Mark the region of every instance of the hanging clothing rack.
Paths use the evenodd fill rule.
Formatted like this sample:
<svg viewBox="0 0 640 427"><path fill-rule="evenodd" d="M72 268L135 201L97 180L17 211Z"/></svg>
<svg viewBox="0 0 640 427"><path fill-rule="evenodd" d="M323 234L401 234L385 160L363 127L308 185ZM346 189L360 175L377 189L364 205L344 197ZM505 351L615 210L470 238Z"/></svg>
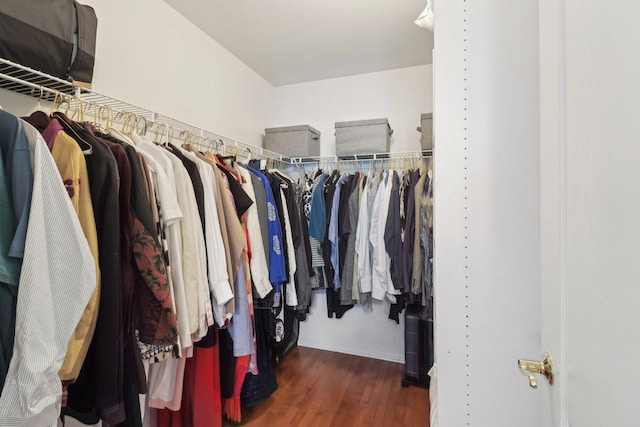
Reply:
<svg viewBox="0 0 640 427"><path fill-rule="evenodd" d="M298 165L326 163L352 162L385 160L427 158L432 156L432 150L425 150L421 151L393 152L370 153L344 156L322 156L300 157L292 157L288 159L291 164Z"/></svg>
<svg viewBox="0 0 640 427"><path fill-rule="evenodd" d="M164 115L154 111L128 103L100 93L94 90L74 85L72 83L2 58L0 58L0 89L6 90L35 98L47 102L53 102L56 97L63 96L66 101L70 103L79 101L87 105L92 105L108 109L112 114L131 115L135 117L136 123L142 119L145 129L155 132L172 132L176 137L187 140L201 147L211 149L221 149L226 152L227 147L234 147L236 153L242 151L248 153L249 157L255 154L260 157L273 159L288 163L288 158L284 155L213 132Z"/></svg>
<svg viewBox="0 0 640 427"><path fill-rule="evenodd" d="M94 90L75 85L71 82L58 78L2 58L0 58L0 89L24 95L46 102L52 102L61 95L70 104L78 101L89 106L107 109L115 115L129 115L134 117L136 125L142 120L145 131L172 133L175 137L182 139L204 149L210 149L228 154L241 154L249 158L255 157L275 160L283 164L298 165L326 163L350 162L426 158L432 155L431 150L422 151L370 153L360 155L334 156L290 157L207 130L198 127L145 108L134 105L103 94ZM95 116L99 112L94 111Z"/></svg>

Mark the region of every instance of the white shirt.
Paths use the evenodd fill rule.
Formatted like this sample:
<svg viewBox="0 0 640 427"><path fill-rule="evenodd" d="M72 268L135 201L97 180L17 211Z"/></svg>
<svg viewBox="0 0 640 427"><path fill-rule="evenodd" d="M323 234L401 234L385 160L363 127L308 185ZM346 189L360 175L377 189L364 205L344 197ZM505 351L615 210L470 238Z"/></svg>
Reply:
<svg viewBox="0 0 640 427"><path fill-rule="evenodd" d="M391 258L386 248L386 244L384 237L387 219L389 212L391 195L393 187L392 182L393 170L390 170L387 175L386 181L387 179L384 203L384 220L382 224L381 234L382 250L384 252L386 267L384 272L385 276L384 282L386 285L387 299L392 303L396 303L395 295L401 295L401 290L395 288L391 276Z"/></svg>
<svg viewBox="0 0 640 427"><path fill-rule="evenodd" d="M207 262L204 236L193 185L189 176L182 162L175 155L167 154L172 163L176 179L176 190L180 206L184 216L181 222L182 240L182 268L188 314L189 330L192 335L193 341L198 341L208 333L208 327L214 324L212 309L211 296L209 289L207 274Z"/></svg>
<svg viewBox="0 0 640 427"><path fill-rule="evenodd" d="M239 168L239 172L244 180L241 186L254 203L247 209L246 222L251 251L250 266L251 275L255 288L262 299L274 288L269 281L269 274L267 261L259 219L255 193L251 179L251 173L247 170L243 168Z"/></svg>
<svg viewBox="0 0 640 427"><path fill-rule="evenodd" d="M37 131L30 126L24 125L29 141L34 178L30 212L16 308L16 333L13 353L0 399L0 426L55 426L59 415L62 393L58 372L65 357L68 342L96 286L95 263L90 249L57 168L45 142Z"/></svg>
<svg viewBox="0 0 640 427"><path fill-rule="evenodd" d="M234 296L229 277L224 244L216 203L216 188L214 172L211 166L189 151L179 148L185 156L196 163L203 183L205 204L205 239L208 270L209 287L213 295L212 302L215 322L220 326L224 326L226 320L230 319L232 315L225 313L225 304L231 300Z"/></svg>
<svg viewBox="0 0 640 427"><path fill-rule="evenodd" d="M295 281L295 273L297 270L297 266L295 256L295 248L293 242L293 238L289 215L287 202L282 189L279 190L283 208L283 217L285 225L285 232L286 238L290 280L285 287L285 297L287 306L296 307L298 303Z"/></svg>
<svg viewBox="0 0 640 427"><path fill-rule="evenodd" d="M384 234L389 205L391 181L386 171L385 175L378 189L373 203L371 219L371 230L370 235L372 266L372 298L378 300L383 300L389 288L390 276L389 268L390 264L390 259L385 249ZM389 299L394 302L395 298L391 296Z"/></svg>
<svg viewBox="0 0 640 427"><path fill-rule="evenodd" d="M188 334L194 334L198 331L199 317L199 286L199 280L204 281L206 287L206 267L201 223L192 182L181 160L172 154L166 153L167 157L172 161L176 182L176 190L178 197L178 201L184 216L181 222L182 242L182 272L186 301L188 320ZM198 244L198 232L203 244L201 248ZM206 296L210 306L210 296L207 289ZM202 249L202 254L198 253Z"/></svg>
<svg viewBox="0 0 640 427"><path fill-rule="evenodd" d="M165 225L174 221L178 221L182 219L184 215L179 204L175 183L176 179L171 160L169 158L169 153L146 138L133 133L131 136L137 150L145 156L145 159L153 158L161 168L166 177L167 187L161 189L161 203L165 200L164 204L167 206L162 206L163 221Z"/></svg>
<svg viewBox="0 0 640 427"><path fill-rule="evenodd" d="M371 218L368 206L368 195L371 182L373 178L373 174L369 173L367 180L360 199L360 207L356 232L356 238L357 270L358 284L362 293L366 293L371 292L372 288L371 261L371 254L369 248L369 240L371 225Z"/></svg>

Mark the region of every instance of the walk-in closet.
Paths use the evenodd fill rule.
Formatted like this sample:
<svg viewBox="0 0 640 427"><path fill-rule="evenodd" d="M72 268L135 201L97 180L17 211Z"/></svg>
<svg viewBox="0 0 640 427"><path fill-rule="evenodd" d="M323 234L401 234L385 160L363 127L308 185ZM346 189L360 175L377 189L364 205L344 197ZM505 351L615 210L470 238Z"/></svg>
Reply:
<svg viewBox="0 0 640 427"><path fill-rule="evenodd" d="M0 207L2 211L0 270L0 426L310 426L428 426L433 415L429 395L435 389L434 358L434 169L432 49L432 2L412 0L400 5L364 2L303 4L288 0L270 4L158 0L100 2L67 0L10 2L0 5Z"/></svg>
<svg viewBox="0 0 640 427"><path fill-rule="evenodd" d="M0 5L0 427L116 426L149 427L251 426L568 427L635 426L640 418L637 326L640 322L638 275L640 122L635 117L640 89L639 2L581 2L574 0L108 0L1 0Z"/></svg>

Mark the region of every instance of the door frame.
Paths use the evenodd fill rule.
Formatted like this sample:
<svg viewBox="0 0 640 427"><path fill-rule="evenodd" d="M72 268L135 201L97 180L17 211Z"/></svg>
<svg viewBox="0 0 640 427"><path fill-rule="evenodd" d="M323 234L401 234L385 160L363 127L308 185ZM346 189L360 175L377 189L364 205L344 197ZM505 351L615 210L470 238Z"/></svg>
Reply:
<svg viewBox="0 0 640 427"><path fill-rule="evenodd" d="M541 402L542 408L543 425L568 427L567 399L567 278L566 270L567 250L567 139L566 116L566 53L565 0L539 0L540 108L540 171L541 243L541 350L551 353L554 364L554 386L540 387L544 395Z"/></svg>

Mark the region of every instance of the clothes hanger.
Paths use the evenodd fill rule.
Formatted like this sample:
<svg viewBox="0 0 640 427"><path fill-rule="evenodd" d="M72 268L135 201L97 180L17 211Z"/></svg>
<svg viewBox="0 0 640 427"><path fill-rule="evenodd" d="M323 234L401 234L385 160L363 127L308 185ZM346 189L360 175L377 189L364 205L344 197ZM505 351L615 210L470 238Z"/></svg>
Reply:
<svg viewBox="0 0 640 427"><path fill-rule="evenodd" d="M50 107L49 115L50 114L51 116L55 110L55 108L57 104L59 101L60 94L59 91L56 90L54 94L54 98Z"/></svg>
<svg viewBox="0 0 640 427"><path fill-rule="evenodd" d="M155 133L154 134L153 143L160 146L160 142L162 135L163 128L161 123L152 123L150 130Z"/></svg>
<svg viewBox="0 0 640 427"><path fill-rule="evenodd" d="M195 134L191 134L190 138L189 138L192 144L200 148L204 151L209 151L205 145L202 137Z"/></svg>
<svg viewBox="0 0 640 427"><path fill-rule="evenodd" d="M72 98L75 104L75 109L74 109L72 114L71 119L77 122L84 122L85 120L85 115L84 115L86 107L85 102L78 97L79 96L75 96ZM76 121L76 117L77 115L77 119Z"/></svg>
<svg viewBox="0 0 640 427"><path fill-rule="evenodd" d="M179 143L178 144L186 150L188 150L194 152L198 152L198 147L194 147L190 144L188 139L186 138L185 137L185 131L181 130L179 135L176 137L174 131L175 133L175 128L171 128L171 137L174 138L178 138Z"/></svg>
<svg viewBox="0 0 640 427"><path fill-rule="evenodd" d="M321 166L321 160L318 160L316 164L315 170L313 174L312 173L313 179L314 179L324 172Z"/></svg>
<svg viewBox="0 0 640 427"><path fill-rule="evenodd" d="M288 183L293 183L293 180L288 176L281 171L282 166L280 163L279 159L274 159L274 163L279 163L272 170L273 173L277 175Z"/></svg>
<svg viewBox="0 0 640 427"><path fill-rule="evenodd" d="M56 111L51 115L55 118L62 124L66 132L71 134L71 135L78 143L80 145L84 155L91 155L93 152L93 145L79 134L76 128L80 126L76 123L75 123L64 114L58 111Z"/></svg>
<svg viewBox="0 0 640 427"><path fill-rule="evenodd" d="M248 163L251 158L252 153L250 149L251 148L245 147L236 147L236 156L235 163L236 165L240 165L243 163Z"/></svg>
<svg viewBox="0 0 640 427"><path fill-rule="evenodd" d="M168 125L167 130L167 138L170 144L175 144L174 131L174 129L172 125Z"/></svg>
<svg viewBox="0 0 640 427"><path fill-rule="evenodd" d="M228 150L232 152L228 155L224 155L220 154L216 155L217 158L223 162L229 160L230 160L235 163L237 157L238 149L237 147L230 146ZM235 154L233 153L235 150Z"/></svg>
<svg viewBox="0 0 640 427"><path fill-rule="evenodd" d="M107 105L102 105L98 107L96 120L100 129L101 127L102 133L108 133L108 129L111 128L112 123L113 119L111 107ZM104 120L104 126L103 123L103 118Z"/></svg>
<svg viewBox="0 0 640 427"><path fill-rule="evenodd" d="M40 131L42 131L51 123L51 118L47 114L42 111L41 102L43 98L45 92L42 86L40 86L36 110L28 118L24 119ZM36 95L36 88L31 88L31 95L34 96Z"/></svg>
<svg viewBox="0 0 640 427"><path fill-rule="evenodd" d="M114 117L113 115L113 120L116 122L120 122L123 118L124 117L124 113L120 111L116 111Z"/></svg>
<svg viewBox="0 0 640 427"><path fill-rule="evenodd" d="M135 114L130 112L126 112L125 115L125 121L122 128L123 133L127 134L128 135L132 135L136 128L137 123L138 119L136 115Z"/></svg>
<svg viewBox="0 0 640 427"><path fill-rule="evenodd" d="M99 107L95 102L85 102L84 112L85 112L87 116L87 120L85 122L85 126L89 126L94 134L101 132L101 128L100 128L98 115Z"/></svg>
<svg viewBox="0 0 640 427"><path fill-rule="evenodd" d="M204 140L204 146L207 147L208 150L215 151L216 147L216 140L209 137L205 137Z"/></svg>
<svg viewBox="0 0 640 427"><path fill-rule="evenodd" d="M113 118L113 121L121 125L120 130L121 134L125 134L129 118L128 114L129 113L120 111L116 111L116 112ZM117 130L114 126L113 131Z"/></svg>
<svg viewBox="0 0 640 427"><path fill-rule="evenodd" d="M191 145L190 143L189 136L189 132L184 130L183 129L180 133L180 138L182 138L182 145Z"/></svg>
<svg viewBox="0 0 640 427"><path fill-rule="evenodd" d="M145 117L143 116L136 116L135 127L135 131L138 135L142 136L146 136L147 130L147 121ZM139 129L139 123L141 123L141 127Z"/></svg>
<svg viewBox="0 0 640 427"><path fill-rule="evenodd" d="M304 165L300 159L298 162L294 162L295 167L296 166L299 178L299 182L304 178L306 178L306 172L304 166Z"/></svg>
<svg viewBox="0 0 640 427"><path fill-rule="evenodd" d="M52 103L50 111L50 115L53 115L54 112L61 110L62 106L66 102L65 95L59 92L59 91L55 91L54 99Z"/></svg>

